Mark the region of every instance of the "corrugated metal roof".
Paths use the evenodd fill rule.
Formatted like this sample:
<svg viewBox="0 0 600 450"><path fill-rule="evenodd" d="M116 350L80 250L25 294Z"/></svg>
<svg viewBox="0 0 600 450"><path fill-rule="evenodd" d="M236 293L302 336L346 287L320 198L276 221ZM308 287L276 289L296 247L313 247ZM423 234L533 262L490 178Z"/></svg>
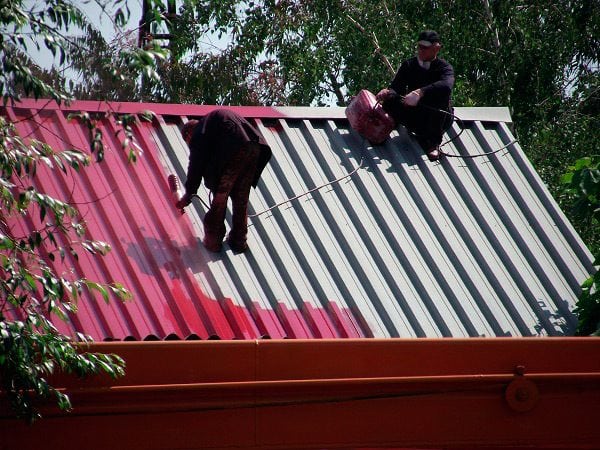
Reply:
<svg viewBox="0 0 600 450"><path fill-rule="evenodd" d="M456 108L462 122L449 129L444 152L464 156L431 163L404 130L395 131L385 145L373 147L349 127L342 108L301 108L233 107L255 123L273 149L273 157L250 200L250 213L257 214L280 202L326 184L315 191L250 219L249 252L235 255L226 245L219 255L206 251L201 243L204 205L196 199L183 217L174 209L165 177L172 172L184 180L188 151L178 130L187 119L208 113L214 106L81 102L60 108L47 102L25 101L4 111L24 136L42 140L57 148L89 148L87 131L79 121L66 119L72 111L136 113L151 109L156 115L152 122L137 121L133 126L134 138L144 152L136 164L129 163L114 133L119 129L113 120L101 119L98 123L107 145L106 160L78 174L40 171L36 181L41 189L77 204L88 224L90 237L109 242L114 250L105 258L67 259L60 271L72 268L93 280L122 282L134 295L133 301L104 303L101 298L84 298L66 331L81 330L96 339L253 338L435 337L556 335L572 333L576 321L572 312L581 283L592 269L591 255L556 204L510 132L510 116L505 108ZM470 156L507 147L485 158ZM198 194L208 202L208 193L202 186Z"/></svg>

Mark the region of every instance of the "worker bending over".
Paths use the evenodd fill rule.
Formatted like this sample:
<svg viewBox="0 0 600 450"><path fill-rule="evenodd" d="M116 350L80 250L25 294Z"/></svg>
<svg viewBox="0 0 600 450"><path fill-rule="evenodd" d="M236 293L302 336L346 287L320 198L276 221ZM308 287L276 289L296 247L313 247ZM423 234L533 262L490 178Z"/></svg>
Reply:
<svg viewBox="0 0 600 450"><path fill-rule="evenodd" d="M206 187L211 190L212 200L209 209L203 218L204 234L203 243L208 250L219 253L226 232L225 219L228 198L232 199L232 226L226 241L234 252L244 252L247 248L247 208L251 186L256 187L262 172L269 160L272 152L260 132L243 117L231 110L221 108L215 110L199 120L189 120L180 131L190 150L184 196L175 205L181 209L190 204L192 197L197 191L203 178Z"/></svg>

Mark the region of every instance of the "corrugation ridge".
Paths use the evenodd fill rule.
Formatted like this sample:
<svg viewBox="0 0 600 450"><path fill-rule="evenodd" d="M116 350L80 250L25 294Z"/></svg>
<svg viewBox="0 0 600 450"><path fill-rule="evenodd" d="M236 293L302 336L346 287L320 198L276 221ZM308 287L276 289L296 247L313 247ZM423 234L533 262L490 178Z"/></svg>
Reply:
<svg viewBox="0 0 600 450"><path fill-rule="evenodd" d="M346 194L346 186L334 185L333 189L342 204L346 206L345 211L361 236L372 258L388 288L394 296L394 300L404 315L406 320L416 336L421 337L427 336L418 320L403 291L398 284L396 278L389 269L388 265L381 254L381 246L388 246L384 235L394 235L388 225L382 217L381 210L374 200L370 191L363 180L365 174L360 172L366 169L360 169L351 179L353 190L365 204L369 213L367 221L369 217L376 227L376 232L370 233L349 197L350 193ZM330 123L327 130L329 138L336 144L332 146L332 151L339 159L342 166L349 174L353 169L350 158L361 160L365 163L371 162L372 158L361 149L362 159L350 154L344 154L343 149L345 147L338 132L334 132ZM323 155L317 154L320 164L327 173L329 164L327 164ZM396 260L396 267L401 268L402 263ZM394 256L394 252L389 248L390 255ZM377 243L372 236L377 237Z"/></svg>
<svg viewBox="0 0 600 450"><path fill-rule="evenodd" d="M404 208L391 186L387 178L375 164L373 167L372 174L377 181L377 185L386 199L389 206L396 215L399 221L402 226L412 238L412 242L416 250L415 252L424 263L432 259L426 257L429 253L419 234L414 227ZM436 325L442 336L448 337L452 336L449 326L441 315L435 302L428 290L424 285L418 270L410 265L402 264L407 275L421 296L420 300L422 301L430 316ZM389 242L400 261L406 261L411 260L406 255L398 243L394 240ZM397 148L389 148L394 147L393 143L389 142L384 146L380 147L381 151L393 156L393 152L397 152ZM400 171L398 171L398 178L395 182L400 182L406 185L404 178L400 178ZM358 137L353 130L350 135L356 139ZM369 190L366 186L360 188L365 192ZM390 229L390 235L395 236L394 232ZM393 159L387 156L388 162ZM361 143L357 145L361 149ZM396 136L395 139L402 139Z"/></svg>
<svg viewBox="0 0 600 450"><path fill-rule="evenodd" d="M513 145L517 151L511 153L513 160L528 183L529 188L536 194L540 204L551 218L554 225L560 232L556 232L556 238L567 242L579 259L571 258L584 267L589 274L594 269L592 256L587 248L578 237L575 230L558 205L539 176L534 170L517 143ZM567 281L574 291L578 291L583 280L577 279L570 265L563 258L572 254L561 252L548 237L545 232L541 236L544 243L551 249L550 254L563 275L571 276ZM505 124L500 123L496 130L503 142L511 142L513 138ZM536 221L536 229L544 227ZM517 189L517 194L521 193ZM524 206L528 206L526 202Z"/></svg>
<svg viewBox="0 0 600 450"><path fill-rule="evenodd" d="M93 221L88 221L88 229L92 235L95 230L101 234L101 238L103 241L105 236L113 236L112 241L112 246L116 242L116 249L120 247L119 241L115 234L114 226L107 227L106 224L110 222L106 216L106 208L93 206L90 207L98 210L97 215L93 215ZM90 176L94 177L97 181L99 174L109 163L105 161L101 163L102 167L97 163L80 174L80 179L83 184L87 186L86 192L95 192L94 185L90 180ZM137 328L144 324L131 317L129 307L118 302L120 312L125 316L132 329L136 329L138 337L142 337L150 332L150 326L147 331L142 331ZM107 258L115 262L109 266L117 269L115 270L122 272L120 264L129 265L129 261L125 261L121 258L117 259L115 256L116 251L112 251L99 263L105 273L114 273L107 268L109 267L104 260ZM112 202L111 195L102 201ZM107 233L98 231L102 229L108 229ZM103 225L96 219L102 219ZM136 273L132 269L127 273ZM107 150L112 154L112 149ZM124 280L131 278L123 277ZM129 290L132 287L127 286ZM76 125L74 129L78 129Z"/></svg>
<svg viewBox="0 0 600 450"><path fill-rule="evenodd" d="M308 302L306 301L302 310L304 315L311 324L312 328L317 331L318 338L338 338L344 336L344 330L337 330L329 316L323 308L316 308Z"/></svg>
<svg viewBox="0 0 600 450"><path fill-rule="evenodd" d="M404 249L402 242L408 242L409 239L400 240L398 236L398 230L407 230L402 221L402 214L398 214L395 203L398 199L396 193L392 192L386 177L382 172L383 164L377 164L372 158L376 156L381 159L380 154L385 151L383 147L373 147L371 152L365 154L364 142L356 145L356 134L346 129L349 146L354 153L361 153L354 158L363 157L365 171L359 171L354 182L363 197L368 199L371 210L376 211L373 215L383 233L382 242L388 247L391 256L395 258L398 269L406 279L406 286L415 299L410 305L410 300L406 295L407 305L413 315L417 310L424 315L424 319L437 336L440 329L434 315L439 314L439 312L421 283L416 266L422 267L423 263L421 256L413 247ZM342 139L339 126L335 135L337 139ZM382 200L378 203L372 198L373 195L378 195ZM409 280L417 280L416 286ZM371 184L375 184L375 189L370 189ZM429 303L422 298L425 294ZM390 195L396 201L390 202ZM394 236L394 239L389 239L388 236ZM428 307L433 307L433 313ZM425 335L430 335L424 330ZM376 182L371 181L374 177ZM422 322L418 323L423 326Z"/></svg>
<svg viewBox="0 0 600 450"><path fill-rule="evenodd" d="M570 287L567 281L560 277L561 273L566 274L571 273L561 258L557 258L557 253L554 242L548 234L548 230L540 222L537 217L547 211L535 198L535 193L529 196L531 200L527 201L523 193L525 191L529 192L528 187L535 183L533 179L523 183L523 188L519 189L515 184L521 181L524 174L519 172L512 175L506 167L507 159L520 151L515 147L515 151L504 158L494 155L490 159L492 164L516 205L514 209L522 220L528 225L527 229L520 232L519 237L524 245L519 245L520 249L527 248L526 257L530 266L536 274L545 290L551 294L549 299L570 323L570 328L574 329L578 321L569 309L568 303L565 299L564 291L577 292L579 288L578 284ZM481 134L482 147L491 147L486 137ZM526 239L525 235L526 231L530 231L533 239Z"/></svg>
<svg viewBox="0 0 600 450"><path fill-rule="evenodd" d="M497 183L503 188L500 192L505 193L509 201L505 202L500 201L498 194L494 193L498 206L508 225L506 228L513 241L517 244L518 253L522 255L527 262L526 269L537 282L542 291L547 293L547 297L537 301L541 305L541 301L545 302L552 301L569 323L572 330L577 324L576 317L569 311L569 306L548 273L549 268L544 267L543 261L552 259L545 248L539 245L539 239L543 240L541 230L536 230L528 216L532 211L523 199L522 194L517 194L517 190L514 185L514 180L502 167L498 155L491 155L490 159L496 175L501 182ZM476 125L475 134L480 145L485 151L492 151L482 130ZM518 226L519 222L529 226L523 227ZM532 239L525 238L531 232Z"/></svg>
<svg viewBox="0 0 600 450"><path fill-rule="evenodd" d="M466 246L478 266L479 274L496 294L502 308L522 335L530 335L531 331L522 318L500 280L481 251L480 246L471 235L464 224L465 218L460 216L450 204L443 202L444 207L451 218ZM480 225L484 220L481 210L477 208L472 198L472 191L464 184L464 177L459 174L455 165L448 165L446 171L452 186L456 191L458 196L462 201L462 209L467 211L474 225ZM487 302L477 286L477 282L469 277L469 282L472 286L473 292L477 292L477 302ZM505 331L498 325L501 335L505 335ZM491 324L497 324L495 317ZM484 244L489 245L489 241L484 241ZM488 306L488 313L493 315ZM464 145L460 142L456 143L460 146ZM493 252L490 247L489 252ZM489 320L486 312L486 318ZM481 226L477 227L481 230Z"/></svg>
<svg viewBox="0 0 600 450"><path fill-rule="evenodd" d="M538 303L536 298L529 286L522 276L509 253L496 234L489 226L486 219L481 216L478 216L482 219L481 226L489 241L492 245L507 271L511 274L511 278L518 288L519 292L523 293L523 298L546 331L552 334L556 334L556 330ZM481 193L495 213L499 223L503 224L502 231L506 231L512 237L515 231L510 231L505 224L512 223L501 203L496 196L486 177L475 160L471 159L465 162L470 168L470 170L480 189ZM518 245L511 238L511 242L507 242L516 257L519 257Z"/></svg>
<svg viewBox="0 0 600 450"><path fill-rule="evenodd" d="M166 288L166 284L155 258L156 254L149 246L148 239L152 237L153 223L148 216L152 204L145 189L137 188L145 185L137 173L144 169L145 161L142 157L134 164L129 162L115 135L114 121L109 120L104 127L113 142L110 153L99 169L105 180L112 186L116 186L114 199L118 200L114 206L114 212L118 214L119 218L128 218L132 220L123 222L122 230L126 236L118 236L114 225L115 221L115 216L105 222L111 223L110 228L115 237L115 243L121 250L121 255L128 255L130 249L137 247L145 269L150 270L147 276L137 277L140 290L143 294L140 299L147 309L151 310L156 326L161 331L156 334L160 337L169 334L170 330L165 329L165 322L159 318L158 311L164 310L170 321L169 327L176 325L187 335L190 331L179 308L169 308L159 307L155 293L162 292L163 298L172 304L173 300L171 293ZM127 243L123 242L124 237L134 239ZM150 234L147 239L144 234L144 230ZM111 157L115 158L113 163L109 165ZM129 244L129 249L125 248L125 244ZM131 258L122 258L129 262Z"/></svg>
<svg viewBox="0 0 600 450"><path fill-rule="evenodd" d="M157 147L165 150L161 151L160 155L164 157L174 169L174 173L182 182L186 179L189 150L180 132L181 127L176 124L167 124L162 116L157 117L158 126L153 125L150 129L150 134L156 142ZM173 140L168 137L168 133L172 133L178 144L176 146Z"/></svg>
<svg viewBox="0 0 600 450"><path fill-rule="evenodd" d="M232 299L228 298L224 298L220 302L224 312L230 323L234 332L235 337L242 339L258 339L263 333L260 332L250 312L250 308L245 308L235 305Z"/></svg>
<svg viewBox="0 0 600 450"><path fill-rule="evenodd" d="M373 337L372 334L365 335L362 330L369 330L369 327L365 324L361 325L359 320L356 318L364 320L360 314L356 316L348 309L340 309L339 305L334 301L332 301L327 304L327 309L332 320L336 325L337 329L345 331L346 337L351 338Z"/></svg>
<svg viewBox="0 0 600 450"><path fill-rule="evenodd" d="M119 324L110 323L109 316L116 317L111 306L97 300L96 295L89 293L85 293L84 297L87 301L79 301L80 313L76 315L69 315L75 330L89 329L102 330L102 332L96 331L97 335L93 337L102 339L108 333L114 333ZM85 273L88 278L101 281L109 279L107 265L102 266L105 258L112 259L112 255L94 259L86 252L78 252L79 258L75 259L67 252L67 257L72 266L78 269L77 273L81 274ZM49 169L39 170L36 179L36 184L44 186L42 192L61 198L69 198L72 192L67 187L67 175L58 170L53 170L51 176ZM55 148L61 148L57 145L59 134L52 131L45 125L32 132L41 136L40 140L48 143ZM66 129L63 116L59 112L54 116L58 121L52 119L51 126ZM65 246L71 245L60 235L60 242ZM62 139L63 144L73 145L72 141L66 141ZM77 186L77 180L73 178L73 187ZM57 260L53 265L58 270ZM31 229L36 229L35 225L31 224ZM80 176L78 172L73 172L74 175ZM87 321L90 325L84 326ZM69 132L64 134L69 137ZM104 277L99 276L101 272ZM81 214L81 208L78 208ZM91 332L87 334L94 335ZM83 269L84 265L87 269ZM88 311L87 315L84 311Z"/></svg>
<svg viewBox="0 0 600 450"><path fill-rule="evenodd" d="M333 213L327 206L319 194L314 194L313 199L319 206L319 211L331 232L337 239L338 245L349 264L354 268L354 272L359 280L370 301L377 309L380 317L390 335L397 337L399 333L384 307L381 304L376 290L363 268L341 229ZM304 208L298 208L297 212L311 239L314 242L320 241L319 234L312 224ZM293 150L290 155L296 167L304 178L309 180L314 185L308 171L301 160ZM330 271L335 270L336 264L328 257L326 263ZM329 170L324 175L333 178ZM289 148L293 148L290 142ZM329 254L326 250L324 254Z"/></svg>
<svg viewBox="0 0 600 450"><path fill-rule="evenodd" d="M304 207L297 205L292 205L293 213L298 216L299 226L304 227L304 232L311 237L311 244L315 247L322 262L329 270L330 274L336 282L338 288L342 293L343 299L347 300L354 297L347 289L347 287L330 258L329 253L320 238L318 233L311 227L311 222L308 218ZM297 260L299 254L304 261L303 266L308 272L307 278L316 286L322 299L326 300L320 284L314 282L316 277L309 262L304 256L304 252L297 241L286 220L283 219L283 212L274 209L273 215L285 236L289 236L287 240L290 250ZM287 181L287 177L283 175L285 171L276 158L273 158L269 166L275 175L279 185L288 197L296 195ZM265 193L268 203L273 205L274 201L270 191ZM285 147L287 139L288 146L291 146L290 139L287 134L280 144ZM303 299L298 294L295 298ZM268 239L267 235L262 239ZM281 139L281 132L279 138Z"/></svg>
<svg viewBox="0 0 600 450"><path fill-rule="evenodd" d="M206 327L200 313L198 303L209 306L201 311L212 310L212 305L216 305L216 301L209 299L200 291L193 292L195 286L193 285L186 287L183 286L189 282L187 276L173 279L171 286L173 301L181 310L181 314L185 316L186 320L186 325L189 331L185 334L196 334L205 339L215 335L220 335L214 330ZM226 330L221 336L225 338L230 338L232 333L225 334ZM222 311L220 311L223 316L224 314Z"/></svg>
<svg viewBox="0 0 600 450"><path fill-rule="evenodd" d="M285 303L279 303L275 311L286 333L286 338L303 339L315 338L315 335L299 309L290 309Z"/></svg>
<svg viewBox="0 0 600 450"><path fill-rule="evenodd" d="M251 308L252 315L262 335L274 339L280 339L285 337L285 331L274 310L270 309L264 309L254 301Z"/></svg>
<svg viewBox="0 0 600 450"><path fill-rule="evenodd" d="M436 221L428 208L424 214L428 223L432 223L435 228L434 233L448 258L454 274L460 286L462 295L470 298L474 313L483 315L486 321L480 320L486 328L490 328L497 336L506 334L496 319L465 264L469 263L470 259L461 258L457 251L463 250L467 254L471 253L470 249L465 248L461 243L470 240L463 224L464 218L460 218L455 211L457 206L462 205L462 201L455 196L453 200L448 199L448 194L454 190L454 185L448 182L450 178L445 178L453 169L452 162L447 159L443 159L440 164L432 167L429 163L420 164L428 186L433 191L438 203L437 208L443 210L449 219L453 237L461 236L454 245L449 238L449 232L444 232L438 219ZM444 289L451 289L453 296L448 296L449 300L453 305L460 317L469 316L467 310L463 308L459 292L448 285ZM480 335L473 324L473 331L472 336ZM461 246L460 250L454 247Z"/></svg>
<svg viewBox="0 0 600 450"><path fill-rule="evenodd" d="M437 218L432 209L444 208L438 198L438 194L430 182L436 178L431 175L432 170L437 170L443 168L438 164L432 166L430 162L425 162L421 156L416 158L420 177L403 177L403 183L421 216L423 221L431 230L432 239L428 245L423 242L428 262L427 267L436 281L447 303L452 309L469 336L476 336L480 335L466 311L457 297L456 292L448 281L448 277L454 270L454 265L460 262L446 238L446 233L441 229ZM432 252L437 242L444 260L438 261ZM391 154L391 161L403 160L397 151ZM442 267L447 264L446 270ZM417 181L422 186L416 185Z"/></svg>

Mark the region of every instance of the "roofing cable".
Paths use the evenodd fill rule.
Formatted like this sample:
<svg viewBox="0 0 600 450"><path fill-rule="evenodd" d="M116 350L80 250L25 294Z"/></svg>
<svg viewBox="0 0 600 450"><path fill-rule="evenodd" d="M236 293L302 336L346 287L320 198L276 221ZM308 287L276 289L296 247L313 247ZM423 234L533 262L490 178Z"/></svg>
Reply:
<svg viewBox="0 0 600 450"><path fill-rule="evenodd" d="M307 191L283 201L276 204L258 213L253 214L247 216L250 218L256 217L268 212L281 206L292 201L302 197L318 190L324 187L340 182L345 179L351 177L355 173L361 168L363 163L363 159L361 159L359 165L350 172L343 176L333 180L317 186Z"/></svg>
<svg viewBox="0 0 600 450"><path fill-rule="evenodd" d="M457 116L452 112L437 108L432 107L428 105L422 104L417 104L416 106L445 114L451 116L455 121L459 122L460 129L459 133L455 136L440 144L440 148L450 143L458 138L463 132L465 128L463 121ZM445 152L440 149L440 153L446 157L450 157L466 159L470 159L480 157L489 156L499 152L518 142L516 138L505 145L497 149L487 152L480 153L472 155L462 155L452 154ZM406 96L399 95L403 100ZM411 133L412 135L417 136L419 135L415 133Z"/></svg>
<svg viewBox="0 0 600 450"><path fill-rule="evenodd" d="M444 156L451 157L467 159L469 158L473 158L491 155L501 151L514 144L518 142L515 138L505 145L492 151L486 152L470 155L461 155L451 154L441 151L441 152ZM441 145L444 145L450 142L451 141L449 141Z"/></svg>
<svg viewBox="0 0 600 450"><path fill-rule="evenodd" d="M257 217L270 211L278 208L283 205L330 185L340 182L356 173L363 165L363 161L361 158L359 165L350 172L340 177L317 186L302 193L289 198L278 203L264 210L254 214L249 214L248 217L251 218ZM177 177L169 174L168 181L170 188L173 192L178 190L179 181ZM200 201L206 208L210 208L210 205L205 202L198 194L193 194L190 198L198 198ZM212 204L212 199L208 201Z"/></svg>

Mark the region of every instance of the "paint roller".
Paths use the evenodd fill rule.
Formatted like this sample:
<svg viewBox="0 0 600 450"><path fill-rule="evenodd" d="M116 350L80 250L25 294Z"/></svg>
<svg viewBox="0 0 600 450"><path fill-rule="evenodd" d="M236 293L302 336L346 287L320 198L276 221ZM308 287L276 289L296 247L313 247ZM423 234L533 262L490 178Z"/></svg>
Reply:
<svg viewBox="0 0 600 450"><path fill-rule="evenodd" d="M183 196L179 179L176 175L170 174L167 178L168 184L175 206ZM183 215L184 209L182 207L180 210Z"/></svg>

